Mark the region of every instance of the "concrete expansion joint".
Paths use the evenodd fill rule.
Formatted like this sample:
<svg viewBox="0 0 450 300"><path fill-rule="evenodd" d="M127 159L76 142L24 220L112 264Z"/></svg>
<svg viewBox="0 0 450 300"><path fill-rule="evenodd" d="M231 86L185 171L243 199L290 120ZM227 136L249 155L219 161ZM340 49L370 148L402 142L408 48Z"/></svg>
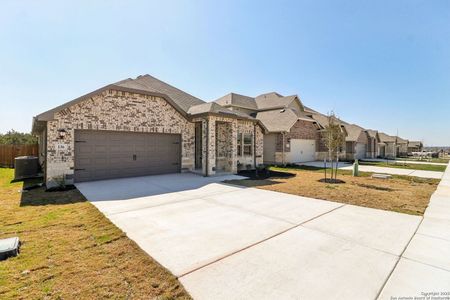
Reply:
<svg viewBox="0 0 450 300"><path fill-rule="evenodd" d="M301 227L303 227L309 230L315 231L344 241L353 243L365 248L366 248L380 252L399 258L399 255L389 252L385 250L370 246L366 244L359 242L355 240L349 239L342 236L341 235L333 234L329 232L315 228L311 228L307 226L304 226L307 224L301 224Z"/></svg>
<svg viewBox="0 0 450 300"><path fill-rule="evenodd" d="M177 278L178 279L185 276L195 272L208 266L218 262L243 251L258 245L264 242L274 238L291 230L301 226L306 223L316 219L320 217L330 213L346 205L344 204L343 204L321 214L302 222L283 230L266 238L237 250L218 258L213 261L206 264L198 267L192 270L186 272L178 276L176 276Z"/></svg>
<svg viewBox="0 0 450 300"><path fill-rule="evenodd" d="M383 284L379 290L375 299L379 299L380 296L388 281L389 281L401 258L404 258L404 253L410 244L412 240L417 233L417 232L421 225L424 219L424 217L422 216L414 232L410 238L408 242L405 246L394 265Z"/></svg>
<svg viewBox="0 0 450 300"><path fill-rule="evenodd" d="M420 233L416 233L416 235L419 235L429 237L431 238L445 241L450 242L450 240L445 238L433 236L433 235L426 234Z"/></svg>
<svg viewBox="0 0 450 300"><path fill-rule="evenodd" d="M431 267L442 270L448 272L450 272L450 269L441 267L431 264L423 262L419 260L413 259L405 256L401 257L406 260L412 261L416 263L417 263Z"/></svg>
<svg viewBox="0 0 450 300"><path fill-rule="evenodd" d="M182 202L197 200L201 199L202 200L207 200L209 201L208 197L213 196L220 194L227 194L237 192L239 191L233 190L235 191L231 191L225 192L221 191L216 193L211 193L206 196L202 197L196 196L197 195L183 197L183 199L172 201L166 203L162 203L157 205L152 205L141 207L134 209L126 210L118 212L107 214L110 215L118 215L124 213L141 210L157 207L160 207L175 204ZM177 194L179 192L167 190L169 192ZM160 185L154 184L161 188L166 189L168 189Z"/></svg>

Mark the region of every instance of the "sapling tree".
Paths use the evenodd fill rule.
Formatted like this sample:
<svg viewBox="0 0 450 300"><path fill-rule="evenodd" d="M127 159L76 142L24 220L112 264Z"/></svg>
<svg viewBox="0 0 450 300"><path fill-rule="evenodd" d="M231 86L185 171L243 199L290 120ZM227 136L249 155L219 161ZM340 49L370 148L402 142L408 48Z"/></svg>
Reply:
<svg viewBox="0 0 450 300"><path fill-rule="evenodd" d="M325 127L321 134L321 138L324 145L328 151L328 159L331 165L331 177L330 182L336 181L337 175L337 171L339 159L339 152L341 152L342 145L345 143L345 135L341 128L341 124L339 120L332 111L328 116L328 123ZM325 174L325 182L326 180L326 172Z"/></svg>

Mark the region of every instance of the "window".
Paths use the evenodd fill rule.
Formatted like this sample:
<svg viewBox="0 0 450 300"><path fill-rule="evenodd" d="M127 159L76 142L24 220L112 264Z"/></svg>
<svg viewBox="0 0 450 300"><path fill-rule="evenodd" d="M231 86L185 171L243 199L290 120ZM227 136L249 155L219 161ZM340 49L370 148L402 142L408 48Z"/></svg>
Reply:
<svg viewBox="0 0 450 300"><path fill-rule="evenodd" d="M253 138L251 134L244 134L244 155L252 155L252 142Z"/></svg>
<svg viewBox="0 0 450 300"><path fill-rule="evenodd" d="M242 156L242 133L238 133L237 136L237 154L238 156Z"/></svg>

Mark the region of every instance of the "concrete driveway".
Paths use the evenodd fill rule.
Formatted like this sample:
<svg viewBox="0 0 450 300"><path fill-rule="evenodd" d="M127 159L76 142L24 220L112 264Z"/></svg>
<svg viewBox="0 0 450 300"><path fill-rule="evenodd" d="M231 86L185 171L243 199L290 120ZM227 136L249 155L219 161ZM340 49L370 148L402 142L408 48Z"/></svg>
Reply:
<svg viewBox="0 0 450 300"><path fill-rule="evenodd" d="M275 192L229 185L219 182L233 177L202 177L191 174L175 174L91 182L76 184L80 191L101 211L152 257L175 274L193 297L199 299L371 299L377 298L421 221L420 217L336 203Z"/></svg>

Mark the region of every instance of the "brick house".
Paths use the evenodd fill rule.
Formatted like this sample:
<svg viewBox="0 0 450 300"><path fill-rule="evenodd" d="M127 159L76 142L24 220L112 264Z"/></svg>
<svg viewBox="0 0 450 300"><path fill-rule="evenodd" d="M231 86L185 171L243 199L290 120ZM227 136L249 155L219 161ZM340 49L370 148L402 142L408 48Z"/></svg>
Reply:
<svg viewBox="0 0 450 300"><path fill-rule="evenodd" d="M67 183L123 177L192 171L208 176L218 173L237 173L238 163L242 162L251 169L263 162L263 138L264 128L260 121L247 114L230 110L215 103L207 103L149 75L143 75L133 79L127 79L111 84L38 115L33 118L33 133L38 136L40 147L39 159L45 174L46 186L53 186L63 181Z"/></svg>
<svg viewBox="0 0 450 300"><path fill-rule="evenodd" d="M376 158L378 154L378 145L380 141L378 131L369 129L368 131L367 129L368 139L368 146L366 156L368 158Z"/></svg>
<svg viewBox="0 0 450 300"><path fill-rule="evenodd" d="M275 164L294 163L312 161L316 160L316 153L319 127L316 121L305 112L305 108L297 95L287 96L283 96L275 92L271 92L254 97L255 98L234 93L227 94L214 102L235 112L244 113L257 119L265 127L264 142L264 163L269 164Z"/></svg>
<svg viewBox="0 0 450 300"><path fill-rule="evenodd" d="M408 140L401 138L397 136L396 139L397 151L396 156L401 157L406 157L408 154Z"/></svg>
<svg viewBox="0 0 450 300"><path fill-rule="evenodd" d="M378 157L387 158L395 158L397 155L397 151L396 138L397 137L388 135L382 132L379 132L379 135L380 141L378 145Z"/></svg>

